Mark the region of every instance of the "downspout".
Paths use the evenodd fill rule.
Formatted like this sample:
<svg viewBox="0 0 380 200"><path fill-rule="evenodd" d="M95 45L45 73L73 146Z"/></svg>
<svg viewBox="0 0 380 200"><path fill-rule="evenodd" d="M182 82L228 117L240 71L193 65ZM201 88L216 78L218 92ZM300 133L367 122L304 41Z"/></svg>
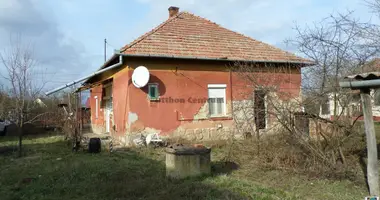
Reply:
<svg viewBox="0 0 380 200"><path fill-rule="evenodd" d="M231 105L231 117L233 118L234 113L233 108L233 94L232 79L232 69L230 69L230 85L231 89L230 87L231 92L230 90Z"/></svg>
<svg viewBox="0 0 380 200"><path fill-rule="evenodd" d="M62 86L45 93L47 96L53 93L57 92L73 85L83 81L90 78L94 76L102 73L109 70L113 69L122 65L122 55L119 55L119 62L115 64L101 70L95 72L91 74L78 79L68 83Z"/></svg>

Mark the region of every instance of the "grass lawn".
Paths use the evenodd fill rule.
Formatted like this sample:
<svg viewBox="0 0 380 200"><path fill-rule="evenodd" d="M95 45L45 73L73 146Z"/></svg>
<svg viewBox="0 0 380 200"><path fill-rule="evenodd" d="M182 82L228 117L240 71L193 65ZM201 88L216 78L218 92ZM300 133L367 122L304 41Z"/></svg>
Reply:
<svg viewBox="0 0 380 200"><path fill-rule="evenodd" d="M363 199L367 192L364 185L356 185L349 181L338 181L311 179L304 176L278 171L252 169L252 167L243 166L229 174L215 173L211 176L182 180L169 180L165 178L165 172L164 155L162 150L128 150L111 154L104 152L97 154L90 154L83 152L73 153L60 136L49 136L51 137L30 138L24 139L25 149L25 157L17 158L15 152L0 154L0 200L23 199L67 199L108 199L113 200L136 199L252 199L260 200L268 199L332 199L351 200ZM217 163L223 153L224 149L215 148L212 155L213 162ZM0 147L15 144L17 141L8 141L10 138L1 138Z"/></svg>

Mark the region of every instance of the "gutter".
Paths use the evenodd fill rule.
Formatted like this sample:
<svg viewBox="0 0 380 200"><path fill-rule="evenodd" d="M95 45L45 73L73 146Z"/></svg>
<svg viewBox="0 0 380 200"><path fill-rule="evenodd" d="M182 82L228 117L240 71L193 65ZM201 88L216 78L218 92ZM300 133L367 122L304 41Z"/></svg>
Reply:
<svg viewBox="0 0 380 200"><path fill-rule="evenodd" d="M73 85L83 81L90 78L94 76L102 73L109 70L113 69L122 65L122 55L119 55L119 62L113 65L95 72L89 75L83 77L71 82L66 84L62 86L52 90L45 93L47 96L53 93L57 92Z"/></svg>
<svg viewBox="0 0 380 200"><path fill-rule="evenodd" d="M347 81L343 81L339 82L340 87L345 88L357 89L372 88L379 88L380 86L380 79L376 79L372 80L368 80L352 81L351 80Z"/></svg>
<svg viewBox="0 0 380 200"><path fill-rule="evenodd" d="M106 67L111 61L117 57L117 56L118 55L114 54L111 56L112 57L108 59L101 67L97 69L97 71L102 69Z"/></svg>
<svg viewBox="0 0 380 200"><path fill-rule="evenodd" d="M181 56L171 56L163 55L143 54L128 54L120 53L120 51L115 52L116 55L121 55L127 57L141 57L160 58L168 58L177 59L196 60L200 60L219 61L227 61L244 62L263 63L280 63L297 64L310 65L314 65L314 63L312 62L289 61L280 60L276 61L270 61L256 60L252 60L232 59L228 59L227 57L221 58L213 58L201 57Z"/></svg>

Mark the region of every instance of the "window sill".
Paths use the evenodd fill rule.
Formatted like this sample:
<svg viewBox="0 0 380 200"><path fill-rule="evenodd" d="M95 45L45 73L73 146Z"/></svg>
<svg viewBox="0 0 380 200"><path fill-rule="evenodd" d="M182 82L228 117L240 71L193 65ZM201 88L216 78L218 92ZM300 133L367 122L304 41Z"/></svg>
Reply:
<svg viewBox="0 0 380 200"><path fill-rule="evenodd" d="M149 98L148 96L148 100L152 102L159 102L160 100L160 98Z"/></svg>
<svg viewBox="0 0 380 200"><path fill-rule="evenodd" d="M210 116L209 119L215 121L231 120L234 119L230 116L224 115L222 116Z"/></svg>
<svg viewBox="0 0 380 200"><path fill-rule="evenodd" d="M205 121L209 120L214 121L218 121L233 120L233 117L231 116L226 115L220 116L210 116L202 118L185 118L181 117L179 112L177 111L176 110L177 116L177 120L180 121Z"/></svg>

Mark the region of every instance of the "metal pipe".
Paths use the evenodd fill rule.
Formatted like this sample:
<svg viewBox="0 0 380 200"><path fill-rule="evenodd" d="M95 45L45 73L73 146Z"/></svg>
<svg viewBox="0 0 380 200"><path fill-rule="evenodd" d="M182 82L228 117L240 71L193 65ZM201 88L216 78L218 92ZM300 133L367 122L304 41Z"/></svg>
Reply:
<svg viewBox="0 0 380 200"><path fill-rule="evenodd" d="M113 65L95 72L91 74L84 77L83 77L71 82L57 88L45 93L47 96L51 94L66 88L71 86L75 84L90 78L96 75L100 74L104 72L120 66L121 64L122 66L122 55L119 55L119 62Z"/></svg>
<svg viewBox="0 0 380 200"><path fill-rule="evenodd" d="M370 80L352 81L353 80L343 81L339 82L340 87L345 88L357 89L366 88L376 88L380 87L380 79L373 79L375 80Z"/></svg>

